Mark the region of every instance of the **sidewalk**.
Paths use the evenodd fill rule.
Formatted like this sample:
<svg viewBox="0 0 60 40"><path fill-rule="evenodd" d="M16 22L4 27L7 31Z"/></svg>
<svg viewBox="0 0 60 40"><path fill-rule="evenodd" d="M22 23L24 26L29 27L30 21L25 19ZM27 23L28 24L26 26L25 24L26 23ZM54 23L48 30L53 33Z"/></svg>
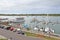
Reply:
<svg viewBox="0 0 60 40"><path fill-rule="evenodd" d="M7 39L7 38L1 35L0 34L0 39Z"/></svg>

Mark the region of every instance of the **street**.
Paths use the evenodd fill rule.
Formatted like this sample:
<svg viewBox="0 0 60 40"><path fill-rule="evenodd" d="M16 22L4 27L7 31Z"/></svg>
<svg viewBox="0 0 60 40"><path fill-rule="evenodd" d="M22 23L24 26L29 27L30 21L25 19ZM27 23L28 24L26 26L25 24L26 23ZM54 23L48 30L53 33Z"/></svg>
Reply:
<svg viewBox="0 0 60 40"><path fill-rule="evenodd" d="M0 35L4 36L9 39L14 40L43 40L40 38L29 37L22 35L18 34L15 32L13 32L9 30L1 29L0 27Z"/></svg>

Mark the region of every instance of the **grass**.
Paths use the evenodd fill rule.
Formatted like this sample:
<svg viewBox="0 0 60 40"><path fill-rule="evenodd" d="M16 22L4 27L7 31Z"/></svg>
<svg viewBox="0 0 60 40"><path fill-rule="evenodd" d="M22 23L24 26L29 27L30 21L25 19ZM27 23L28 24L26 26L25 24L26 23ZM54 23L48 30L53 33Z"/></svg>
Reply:
<svg viewBox="0 0 60 40"><path fill-rule="evenodd" d="M1 34L0 36L0 40L9 40L7 38L2 36Z"/></svg>
<svg viewBox="0 0 60 40"><path fill-rule="evenodd" d="M8 40L6 39L0 39L1 40Z"/></svg>
<svg viewBox="0 0 60 40"><path fill-rule="evenodd" d="M36 37L36 34L30 33L31 32L26 32L24 33L28 36L31 36Z"/></svg>
<svg viewBox="0 0 60 40"><path fill-rule="evenodd" d="M49 37L45 36L44 39L47 40L60 40L60 39Z"/></svg>
<svg viewBox="0 0 60 40"><path fill-rule="evenodd" d="M37 37L43 38L45 40L60 40L60 39L49 37L42 35L32 33L28 32L25 32L26 36Z"/></svg>
<svg viewBox="0 0 60 40"><path fill-rule="evenodd" d="M28 32L25 32L26 36L37 37L43 38L42 37L44 36L42 35L36 34Z"/></svg>

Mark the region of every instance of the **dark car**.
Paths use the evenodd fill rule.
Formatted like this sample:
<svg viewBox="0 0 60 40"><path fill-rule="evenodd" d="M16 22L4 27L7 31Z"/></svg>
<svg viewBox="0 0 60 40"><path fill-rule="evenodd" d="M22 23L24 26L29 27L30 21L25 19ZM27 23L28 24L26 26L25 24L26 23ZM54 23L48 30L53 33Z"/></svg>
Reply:
<svg viewBox="0 0 60 40"><path fill-rule="evenodd" d="M13 32L16 32L18 30L14 29Z"/></svg>
<svg viewBox="0 0 60 40"><path fill-rule="evenodd" d="M5 29L12 31L14 30L14 27L8 27Z"/></svg>
<svg viewBox="0 0 60 40"><path fill-rule="evenodd" d="M8 30L12 27L7 27L6 30Z"/></svg>
<svg viewBox="0 0 60 40"><path fill-rule="evenodd" d="M20 34L24 35L25 34L24 31L20 31L22 30L18 31L18 34Z"/></svg>
<svg viewBox="0 0 60 40"><path fill-rule="evenodd" d="M2 28L3 30L4 26L0 26L0 28Z"/></svg>

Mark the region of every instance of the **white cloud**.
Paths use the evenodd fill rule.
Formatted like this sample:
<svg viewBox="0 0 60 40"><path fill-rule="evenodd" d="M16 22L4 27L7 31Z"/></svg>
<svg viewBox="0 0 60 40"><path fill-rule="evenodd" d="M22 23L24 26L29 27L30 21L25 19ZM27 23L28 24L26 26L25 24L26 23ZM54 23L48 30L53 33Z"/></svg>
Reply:
<svg viewBox="0 0 60 40"><path fill-rule="evenodd" d="M59 5L60 1L60 0L0 0L0 8L3 8L1 9L6 8L19 8L17 9L22 8L20 9L25 8L49 8L56 5Z"/></svg>
<svg viewBox="0 0 60 40"><path fill-rule="evenodd" d="M1 0L0 3L0 8L3 7L9 7L14 6L14 3L10 1L6 0Z"/></svg>
<svg viewBox="0 0 60 40"><path fill-rule="evenodd" d="M0 9L3 9L1 10L6 9L4 10L11 9L21 9L28 8L26 9L31 8L29 9L34 8L50 8L50 7L58 4L60 2L57 0L58 1L54 0L56 1L52 0L51 1L47 0L0 0Z"/></svg>
<svg viewBox="0 0 60 40"><path fill-rule="evenodd" d="M43 10L48 10L46 11L51 10L52 10L56 9L54 10L58 9L56 10L60 9L60 0L0 0L0 14L2 11L2 13L6 11L6 13L10 12L11 11L12 12L17 11L21 11L21 13L25 13L23 12L27 10L31 13L31 9L33 13L34 10L35 8L35 12L37 8L37 11L41 11L41 9L43 13Z"/></svg>
<svg viewBox="0 0 60 40"><path fill-rule="evenodd" d="M35 1L36 0L0 0L0 10L6 10L15 9L13 10L18 9L22 9L26 7L26 8L30 7L26 4L28 4Z"/></svg>
<svg viewBox="0 0 60 40"><path fill-rule="evenodd" d="M34 1L36 0L16 0L16 2L22 4L29 3Z"/></svg>

